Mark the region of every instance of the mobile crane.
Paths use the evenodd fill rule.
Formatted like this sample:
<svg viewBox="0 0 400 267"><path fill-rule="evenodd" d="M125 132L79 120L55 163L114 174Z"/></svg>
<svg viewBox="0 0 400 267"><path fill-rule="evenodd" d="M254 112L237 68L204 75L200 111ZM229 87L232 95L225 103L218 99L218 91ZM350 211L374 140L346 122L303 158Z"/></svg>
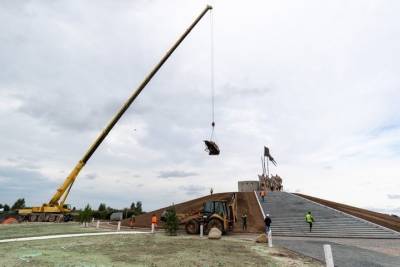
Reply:
<svg viewBox="0 0 400 267"><path fill-rule="evenodd" d="M211 6L207 5L197 18L194 21L167 52L153 69L149 73L138 87L122 106L89 148L82 158L79 161L66 178L63 183L54 194L48 203L44 203L42 206L22 209L18 210L19 215L30 221L67 221L71 219L71 210L69 205L65 204L68 195L79 173L99 146L122 116L150 81L157 72L196 25L204 16L207 12L212 10Z"/></svg>

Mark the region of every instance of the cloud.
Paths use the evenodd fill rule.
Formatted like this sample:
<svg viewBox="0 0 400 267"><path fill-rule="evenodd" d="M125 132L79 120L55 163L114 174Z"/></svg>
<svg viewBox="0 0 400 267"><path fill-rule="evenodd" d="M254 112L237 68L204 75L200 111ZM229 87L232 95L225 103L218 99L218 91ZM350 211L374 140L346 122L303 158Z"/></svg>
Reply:
<svg viewBox="0 0 400 267"><path fill-rule="evenodd" d="M184 178L193 176L197 176L199 174L194 172L189 172L178 170L172 170L170 171L161 171L159 175L157 176L160 178Z"/></svg>
<svg viewBox="0 0 400 267"><path fill-rule="evenodd" d="M96 179L97 175L96 173L88 173L90 174L86 174L85 178L89 180L93 180Z"/></svg>
<svg viewBox="0 0 400 267"><path fill-rule="evenodd" d="M39 205L51 197L51 193L55 192L58 184L50 180L44 175L38 171L34 170L26 169L16 166L8 166L0 165L0 203L5 202L11 203L18 198L25 198L28 206L34 204ZM32 201L42 197L41 201Z"/></svg>
<svg viewBox="0 0 400 267"><path fill-rule="evenodd" d="M400 194L389 194L386 196L390 199L400 199Z"/></svg>
<svg viewBox="0 0 400 267"><path fill-rule="evenodd" d="M189 185L187 186L181 186L180 189L185 192L185 194L192 196L196 196L204 194L207 192L208 188L204 187L206 186L196 185Z"/></svg>
<svg viewBox="0 0 400 267"><path fill-rule="evenodd" d="M372 210L377 212L391 215L393 214L399 216L400 216L400 207L394 208L395 207L389 208L390 207L386 208L369 207L365 208L368 210Z"/></svg>
<svg viewBox="0 0 400 267"><path fill-rule="evenodd" d="M399 18L394 11L400 8L397 2L371 4L360 1L347 3L344 9L342 0L329 5L321 2L306 3L255 1L243 14L242 1L219 1L214 5L215 29L215 135L222 153L217 157L208 157L202 141L210 136L211 111L209 19L201 21L158 72L93 155L72 188L68 202L75 206L83 206L89 202L96 207L100 200L114 207L125 207L134 199L140 199L147 210L190 199L188 192L208 193L184 184L188 179L168 180L177 177L195 177L198 184L214 188L216 192L236 190L238 180L257 179L263 147L267 143L279 165L269 170L282 176L285 188L301 189L303 193L353 205L367 206L373 194L376 207L385 207L394 201L387 196L392 188L398 188L398 164L400 157L400 83ZM31 203L42 203L50 196L118 109L176 39L204 7L203 3L192 1L156 1L127 1L122 4L111 4L106 1L57 2L51 5L37 1L9 1L0 8L0 60L2 67L0 74L0 165L20 171L0 178L0 200L12 201L22 195L29 196ZM368 184L366 177L380 177ZM31 186L28 177L39 182Z"/></svg>

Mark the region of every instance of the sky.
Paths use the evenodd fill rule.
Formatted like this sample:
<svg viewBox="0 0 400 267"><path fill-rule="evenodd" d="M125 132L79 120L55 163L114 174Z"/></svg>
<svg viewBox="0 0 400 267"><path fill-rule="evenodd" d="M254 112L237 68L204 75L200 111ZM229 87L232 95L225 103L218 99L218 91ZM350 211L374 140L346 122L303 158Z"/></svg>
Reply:
<svg viewBox="0 0 400 267"><path fill-rule="evenodd" d="M82 170L73 186L67 202L80 208L88 203L96 208L101 202L116 208L128 207L132 201L142 201L144 210L148 211L208 194L211 187L217 192L237 191L238 180L256 180L262 171L260 158L266 145L279 165L271 167L271 173L282 176L284 191L301 193L376 211L400 215L400 48L400 1L225 1L163 1L159 0L115 1L5 1L0 4L0 203L10 204L22 196L29 206L47 202L113 115L170 47L208 3L213 5L212 15L207 14L156 75L122 118ZM210 157L204 150L203 141L211 135L211 73L214 77L215 99L215 139L221 150L221 155ZM214 72L210 71L213 51Z"/></svg>

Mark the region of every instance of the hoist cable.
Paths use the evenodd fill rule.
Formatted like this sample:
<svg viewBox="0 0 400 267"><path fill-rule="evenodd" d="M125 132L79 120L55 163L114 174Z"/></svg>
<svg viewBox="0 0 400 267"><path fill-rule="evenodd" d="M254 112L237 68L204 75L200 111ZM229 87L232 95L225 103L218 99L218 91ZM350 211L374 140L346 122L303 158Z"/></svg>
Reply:
<svg viewBox="0 0 400 267"><path fill-rule="evenodd" d="M211 98L212 112L212 122L211 127L212 125L212 131L211 135L210 140L213 140L215 123L215 98L214 77L214 30L213 13L211 9L210 14L210 83L212 99Z"/></svg>

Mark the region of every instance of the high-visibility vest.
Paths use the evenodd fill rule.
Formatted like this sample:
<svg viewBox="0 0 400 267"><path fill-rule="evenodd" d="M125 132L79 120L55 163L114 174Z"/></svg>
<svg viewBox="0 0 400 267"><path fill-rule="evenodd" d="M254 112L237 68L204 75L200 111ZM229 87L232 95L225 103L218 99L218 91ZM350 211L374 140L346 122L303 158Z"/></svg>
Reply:
<svg viewBox="0 0 400 267"><path fill-rule="evenodd" d="M152 216L152 220L151 218L152 224L157 224L157 217L156 216Z"/></svg>
<svg viewBox="0 0 400 267"><path fill-rule="evenodd" d="M306 220L306 222L313 222L314 220L311 214L306 214L305 218Z"/></svg>

